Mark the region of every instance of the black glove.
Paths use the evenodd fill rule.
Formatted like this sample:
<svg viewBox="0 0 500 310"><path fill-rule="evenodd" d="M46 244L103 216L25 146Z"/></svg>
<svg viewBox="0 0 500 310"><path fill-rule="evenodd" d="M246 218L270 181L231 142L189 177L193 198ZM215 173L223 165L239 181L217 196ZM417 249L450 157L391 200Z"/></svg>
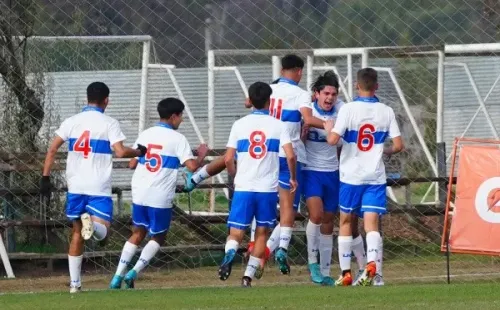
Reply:
<svg viewBox="0 0 500 310"><path fill-rule="evenodd" d="M141 154L140 155L139 157L144 157L147 152L147 148L144 146L140 144L138 144L137 149L138 150L139 150Z"/></svg>
<svg viewBox="0 0 500 310"><path fill-rule="evenodd" d="M52 187L50 180L50 176L42 176L40 183L40 193L44 195L50 195Z"/></svg>

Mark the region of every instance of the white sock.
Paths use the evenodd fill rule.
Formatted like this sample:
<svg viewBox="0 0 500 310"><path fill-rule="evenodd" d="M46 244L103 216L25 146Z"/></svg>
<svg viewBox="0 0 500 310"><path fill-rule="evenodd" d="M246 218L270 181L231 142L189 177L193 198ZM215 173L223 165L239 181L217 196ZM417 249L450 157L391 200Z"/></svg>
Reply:
<svg viewBox="0 0 500 310"><path fill-rule="evenodd" d="M232 249L236 251L238 250L239 243L235 240L230 239L228 240L227 241L225 247L225 253Z"/></svg>
<svg viewBox="0 0 500 310"><path fill-rule="evenodd" d="M318 263L318 258L319 244L320 228L321 224L317 224L313 223L309 220L306 226L307 249L308 253L308 262L309 264L313 264Z"/></svg>
<svg viewBox="0 0 500 310"><path fill-rule="evenodd" d="M268 240L266 245L270 250L271 253L274 252L279 245L280 239L281 228L279 224L274 228L274 229L271 234L270 238Z"/></svg>
<svg viewBox="0 0 500 310"><path fill-rule="evenodd" d="M340 269L343 271L352 269L351 268L351 260L352 244L352 240L353 240L352 236L339 236L338 239L338 247L339 251L338 252Z"/></svg>
<svg viewBox="0 0 500 310"><path fill-rule="evenodd" d="M98 222L93 221L94 229L93 238L98 241L104 240L107 235L107 228L105 225Z"/></svg>
<svg viewBox="0 0 500 310"><path fill-rule="evenodd" d="M366 234L367 252L367 261L370 262L375 262L377 259L377 255L381 237L379 232L375 231L371 231Z"/></svg>
<svg viewBox="0 0 500 310"><path fill-rule="evenodd" d="M246 269L244 273L244 276L250 277L252 280L254 276L256 271L260 264L260 259L256 257L252 256L250 256L249 259Z"/></svg>
<svg viewBox="0 0 500 310"><path fill-rule="evenodd" d="M379 240L379 244L376 263L376 272L381 276L383 276L383 271L382 273L383 267L383 239L382 236Z"/></svg>
<svg viewBox="0 0 500 310"><path fill-rule="evenodd" d="M135 254L137 249L137 245L134 244L127 241L124 246L121 255L120 259L115 275L122 276L124 276L127 268Z"/></svg>
<svg viewBox="0 0 500 310"><path fill-rule="evenodd" d="M323 276L330 276L330 269L332 257L333 247L333 234L329 235L320 234L319 239L320 264L320 269Z"/></svg>
<svg viewBox="0 0 500 310"><path fill-rule="evenodd" d="M292 227L285 227L281 226L280 231L279 247L284 249L287 250L290 242L291 241L292 231Z"/></svg>
<svg viewBox="0 0 500 310"><path fill-rule="evenodd" d="M204 180L210 177L210 176L207 171L207 164L200 169L194 173L191 180L197 184L201 183Z"/></svg>
<svg viewBox="0 0 500 310"><path fill-rule="evenodd" d="M156 254L159 250L160 248L160 244L153 240L150 240L143 249L139 258L136 264L133 269L138 273L148 265L150 261Z"/></svg>
<svg viewBox="0 0 500 310"><path fill-rule="evenodd" d="M251 224L251 232L250 241L253 242L255 241L255 235L256 225L256 221L255 217L254 217Z"/></svg>
<svg viewBox="0 0 500 310"><path fill-rule="evenodd" d="M81 285L81 268L83 259L83 255L78 256L74 256L68 255L68 261L71 284L72 287L80 287Z"/></svg>
<svg viewBox="0 0 500 310"><path fill-rule="evenodd" d="M358 270L363 270L366 266L367 262L366 259L366 253L365 251L363 239L361 235L358 235L358 237L354 238L352 244L352 251L357 260Z"/></svg>

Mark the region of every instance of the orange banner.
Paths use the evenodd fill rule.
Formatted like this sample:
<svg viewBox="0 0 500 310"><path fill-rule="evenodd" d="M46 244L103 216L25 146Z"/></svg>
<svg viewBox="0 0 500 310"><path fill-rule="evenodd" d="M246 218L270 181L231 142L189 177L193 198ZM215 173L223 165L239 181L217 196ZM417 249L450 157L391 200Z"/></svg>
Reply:
<svg viewBox="0 0 500 310"><path fill-rule="evenodd" d="M458 169L454 213L451 221L449 243L451 252L487 254L500 254L500 150L498 146L463 145L459 153Z"/></svg>

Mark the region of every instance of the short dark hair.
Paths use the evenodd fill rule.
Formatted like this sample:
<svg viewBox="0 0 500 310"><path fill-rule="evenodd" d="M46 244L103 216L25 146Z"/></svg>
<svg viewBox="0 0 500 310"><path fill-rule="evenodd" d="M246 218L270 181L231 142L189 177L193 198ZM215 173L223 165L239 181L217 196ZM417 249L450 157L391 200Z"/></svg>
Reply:
<svg viewBox="0 0 500 310"><path fill-rule="evenodd" d="M248 91L250 100L253 106L257 109L263 109L270 99L271 93L272 95L272 90L270 86L266 83L262 82L255 82L249 87Z"/></svg>
<svg viewBox="0 0 500 310"><path fill-rule="evenodd" d="M176 98L167 98L160 101L157 106L157 110L161 119L169 119L173 114L179 115L183 112L185 107L183 102L180 100Z"/></svg>
<svg viewBox="0 0 500 310"><path fill-rule="evenodd" d="M378 74L376 70L372 68L366 68L359 70L357 73L357 82L361 90L367 91L371 91L375 90L375 87L378 82Z"/></svg>
<svg viewBox="0 0 500 310"><path fill-rule="evenodd" d="M325 86L332 86L336 88L337 91L339 88L339 83L337 75L332 71L331 70L327 71L322 75L318 76L317 78L311 87L312 92L319 92L325 88Z"/></svg>
<svg viewBox="0 0 500 310"><path fill-rule="evenodd" d="M101 82L92 82L87 88L87 102L101 104L103 103L105 99L109 97L110 91L108 87L105 83Z"/></svg>
<svg viewBox="0 0 500 310"><path fill-rule="evenodd" d="M303 69L304 67L304 63L303 59L298 56L294 54L290 54L285 56L281 59L281 65L282 69L286 70L297 69Z"/></svg>

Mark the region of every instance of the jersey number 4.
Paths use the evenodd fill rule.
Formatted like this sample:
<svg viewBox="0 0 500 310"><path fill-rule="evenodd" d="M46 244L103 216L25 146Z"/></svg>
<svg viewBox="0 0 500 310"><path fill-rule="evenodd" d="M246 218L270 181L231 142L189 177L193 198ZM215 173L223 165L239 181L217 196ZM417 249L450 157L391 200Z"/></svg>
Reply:
<svg viewBox="0 0 500 310"><path fill-rule="evenodd" d="M83 156L85 159L88 158L89 153L91 153L92 149L90 145L90 132L91 131L87 130L82 133L82 134L77 140L74 145L73 150L74 152L78 152L83 153Z"/></svg>
<svg viewBox="0 0 500 310"><path fill-rule="evenodd" d="M371 150L375 142L374 134L375 132L375 127L371 124L363 124L359 129L358 133L357 144L359 150L364 152L369 151Z"/></svg>
<svg viewBox="0 0 500 310"><path fill-rule="evenodd" d="M156 172L161 169L161 168L163 164L161 155L157 153L152 153L156 150L162 150L163 146L161 145L152 144L148 144L147 148L147 152L145 156L146 161L145 165L147 170L151 172Z"/></svg>
<svg viewBox="0 0 500 310"><path fill-rule="evenodd" d="M255 131L251 133L249 140L250 141L249 152L250 157L254 159L260 159L265 157L267 153L266 138L266 136L264 132L260 131Z"/></svg>
<svg viewBox="0 0 500 310"><path fill-rule="evenodd" d="M282 99L271 98L270 103L270 115L275 118L281 120L282 113L283 101Z"/></svg>

